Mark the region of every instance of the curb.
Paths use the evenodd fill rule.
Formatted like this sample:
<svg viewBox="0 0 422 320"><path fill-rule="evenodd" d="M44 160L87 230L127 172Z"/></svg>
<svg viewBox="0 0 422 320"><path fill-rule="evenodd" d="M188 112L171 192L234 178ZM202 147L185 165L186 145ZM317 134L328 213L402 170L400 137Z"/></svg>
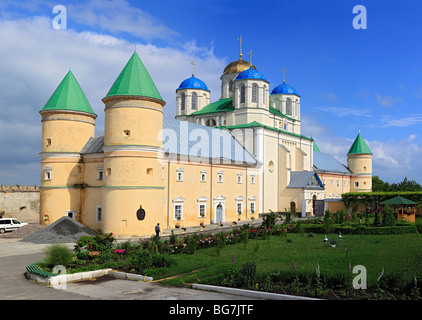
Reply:
<svg viewBox="0 0 422 320"><path fill-rule="evenodd" d="M270 300L322 300L322 299L306 297L272 293L258 291L252 290L247 290L234 288L215 286L211 285L197 284L192 284L192 288L195 289L209 291L213 291L221 293L244 296L254 298Z"/></svg>

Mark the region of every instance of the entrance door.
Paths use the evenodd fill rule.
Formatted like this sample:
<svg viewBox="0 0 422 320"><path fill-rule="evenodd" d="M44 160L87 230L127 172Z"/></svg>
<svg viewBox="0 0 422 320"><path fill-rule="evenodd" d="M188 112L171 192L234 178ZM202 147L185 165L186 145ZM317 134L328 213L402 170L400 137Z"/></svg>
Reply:
<svg viewBox="0 0 422 320"><path fill-rule="evenodd" d="M324 205L324 200L314 200L313 202L314 208L313 206L314 212L314 216L324 216L324 209L325 203Z"/></svg>
<svg viewBox="0 0 422 320"><path fill-rule="evenodd" d="M292 212L296 212L296 206L295 202L291 202L290 205L290 209Z"/></svg>
<svg viewBox="0 0 422 320"><path fill-rule="evenodd" d="M222 222L223 218L223 208L221 204L218 204L216 208L216 223L218 223Z"/></svg>

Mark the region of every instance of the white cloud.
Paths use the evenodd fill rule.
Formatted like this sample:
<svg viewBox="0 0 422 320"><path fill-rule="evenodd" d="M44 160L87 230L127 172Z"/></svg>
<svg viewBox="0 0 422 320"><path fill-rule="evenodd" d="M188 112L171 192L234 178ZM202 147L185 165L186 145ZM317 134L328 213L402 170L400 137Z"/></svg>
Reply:
<svg viewBox="0 0 422 320"><path fill-rule="evenodd" d="M145 39L149 40L156 38L168 39L177 35L175 31L170 29L146 12L138 8L131 5L128 1L122 0L90 0L71 4L66 4L69 22L73 19L77 22L83 25L97 28L117 34L124 32Z"/></svg>
<svg viewBox="0 0 422 320"><path fill-rule="evenodd" d="M32 176L24 173L18 166L28 165L40 161L39 155L41 142L41 119L39 112L67 72L71 68L97 116L96 125L97 134L103 132L104 120L104 106L101 100L106 94L130 57L134 49L134 43L108 35L87 31L79 33L71 29L63 30L54 30L51 26L51 19L44 17L36 17L13 20L0 20L0 71L0 145L2 152L0 159L0 173L8 171L21 172L20 176L1 175L0 184L39 184L39 168ZM189 51L182 46L177 48L165 47L157 47L151 44L137 44L137 51L163 98L167 103L164 109L166 114L175 115L175 91L181 82L192 74L190 62L194 59L197 66L195 74L204 81L212 92L211 97L215 100L220 98L220 77L226 61L215 57L212 47L198 47L191 43L186 45Z"/></svg>
<svg viewBox="0 0 422 320"><path fill-rule="evenodd" d="M365 108L344 107L317 107L314 109L324 112L331 113L339 117L355 116L360 117L368 117L366 118L372 117L371 111Z"/></svg>
<svg viewBox="0 0 422 320"><path fill-rule="evenodd" d="M399 103L403 101L400 97L393 97L388 95L382 96L378 94L375 94L375 97L378 102L381 106L388 107L392 107Z"/></svg>
<svg viewBox="0 0 422 320"><path fill-rule="evenodd" d="M422 123L422 114L411 114L411 115L400 117L393 118L393 117L389 115L384 115L380 120L382 128L383 127L407 127L415 125L421 125Z"/></svg>

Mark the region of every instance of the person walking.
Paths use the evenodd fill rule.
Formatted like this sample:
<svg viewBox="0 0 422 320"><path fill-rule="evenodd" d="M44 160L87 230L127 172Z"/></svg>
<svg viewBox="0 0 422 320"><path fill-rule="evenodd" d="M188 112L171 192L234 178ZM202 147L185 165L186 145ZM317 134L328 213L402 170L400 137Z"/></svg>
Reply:
<svg viewBox="0 0 422 320"><path fill-rule="evenodd" d="M160 227L158 222L157 225L155 227L156 236L159 237L160 232L160 230L161 232Z"/></svg>

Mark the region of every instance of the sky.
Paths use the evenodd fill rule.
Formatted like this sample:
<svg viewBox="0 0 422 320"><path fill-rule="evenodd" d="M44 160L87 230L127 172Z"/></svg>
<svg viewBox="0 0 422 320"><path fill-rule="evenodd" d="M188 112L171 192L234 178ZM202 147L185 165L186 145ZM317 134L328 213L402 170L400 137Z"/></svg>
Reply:
<svg viewBox="0 0 422 320"><path fill-rule="evenodd" d="M243 59L248 60L252 51L252 62L270 83L270 91L283 82L283 68L287 83L296 89L301 97L301 134L314 138L320 150L330 154L343 163L347 163L347 153L359 131L373 153L373 174L390 183L403 181L404 177L422 184L422 59L422 21L420 17L422 2L406 0L341 1L227 0L130 1L126 0L48 1L1 0L0 8L0 185L40 185L41 120L40 111L68 71L72 70L96 114L96 134L102 134L104 126L104 105L101 100L106 94L135 49L146 67L166 103L164 116L175 117L176 91L182 81L192 75L192 59L195 63L195 76L204 81L211 91L211 102L220 99L220 78L226 65L239 58L239 36L243 38ZM362 5L367 12L352 11L356 5ZM65 20L62 11L54 10L55 5L65 7ZM355 29L353 21L363 27Z"/></svg>

